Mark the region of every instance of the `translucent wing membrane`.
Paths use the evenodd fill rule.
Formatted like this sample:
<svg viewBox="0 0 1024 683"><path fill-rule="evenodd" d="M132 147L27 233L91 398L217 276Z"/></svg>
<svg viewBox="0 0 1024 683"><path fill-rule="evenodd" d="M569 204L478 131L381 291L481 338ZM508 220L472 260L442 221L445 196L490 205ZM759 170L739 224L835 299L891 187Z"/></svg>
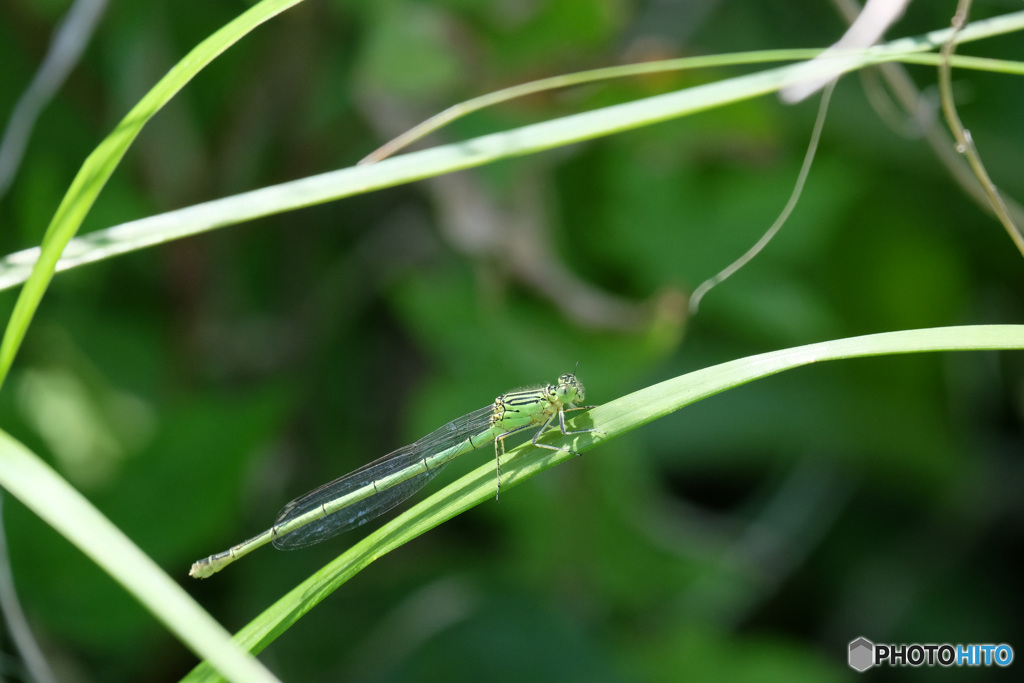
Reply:
<svg viewBox="0 0 1024 683"><path fill-rule="evenodd" d="M556 384L511 392L498 397L494 403L456 419L414 443L389 454L292 501L281 510L273 527L224 551L194 562L189 575L198 578L206 578L256 549L270 542L279 549L287 550L315 544L370 521L416 493L454 458L492 442L531 428L536 430L530 442L538 448L574 453L569 449L537 442L546 430L557 429L566 435L582 434L595 429L566 431L564 412L578 409L574 403L584 401L584 387L572 373L560 376ZM497 485L500 490L500 469L496 469Z"/></svg>
<svg viewBox="0 0 1024 683"><path fill-rule="evenodd" d="M382 478L415 466L423 461L466 442L470 438L489 431L493 405L489 405L450 422L412 444L392 452L344 476L326 484L288 503L280 512L275 522L275 528L348 494L370 486ZM423 487L447 464L446 460L390 488L374 493L366 498L273 539L273 544L277 549L288 550L312 545L361 525L377 517L407 499Z"/></svg>

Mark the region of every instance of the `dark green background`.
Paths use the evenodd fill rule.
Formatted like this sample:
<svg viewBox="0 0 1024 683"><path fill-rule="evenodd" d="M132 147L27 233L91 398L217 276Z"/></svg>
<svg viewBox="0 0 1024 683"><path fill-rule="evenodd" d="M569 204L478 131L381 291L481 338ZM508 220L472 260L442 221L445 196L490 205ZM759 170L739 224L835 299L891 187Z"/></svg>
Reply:
<svg viewBox="0 0 1024 683"><path fill-rule="evenodd" d="M684 321L685 294L739 256L776 219L795 180L816 112L815 100L790 108L769 97L597 141L457 175L465 193L452 199L451 179L414 184L217 231L56 276L0 398L2 426L52 463L230 630L236 630L363 534L361 530L301 552L260 551L206 582L187 578L189 563L267 528L283 503L519 386L551 380L578 365L591 402L599 403L687 371L754 353L845 336L928 326L1022 321L1022 258L997 222L967 198L921 140L902 137L879 119L855 74L839 84L806 193L789 223L759 258L704 300L700 315ZM1024 362L1020 354L964 353L860 360L806 368L727 392L632 433L502 495L377 562L306 616L260 657L283 680L855 681L844 657L848 641L1006 643L1022 650ZM625 2L584 0L449 2L306 2L261 27L205 70L145 129L88 217L82 232L353 164L392 135L457 101L536 78L638 60L772 48L825 46L845 27L826 2ZM248 6L240 2L113 2L81 63L39 121L19 175L0 203L1 253L36 245L80 162L140 97L190 48ZM4 509L15 577L26 611L54 666L66 681L170 681L190 670L195 657L79 552L8 496ZM1024 197L1024 89L1019 78L957 71L959 108L997 185L1010 197ZM647 77L538 95L472 116L443 132L438 141L460 139L739 74L724 69ZM67 1L7 0L0 11L0 111L6 117L43 56ZM947 27L955 2L917 2L889 36ZM875 670L874 680L989 679L1010 671ZM962 53L1021 59L1019 35L963 46ZM1019 9L1019 2L975 2L974 18ZM934 98L935 69L914 66L912 78ZM3 674L17 677L17 653L3 637ZM450 481L488 456L456 462L440 479ZM0 313L8 316L17 291L0 292ZM566 313L590 302L597 323Z"/></svg>

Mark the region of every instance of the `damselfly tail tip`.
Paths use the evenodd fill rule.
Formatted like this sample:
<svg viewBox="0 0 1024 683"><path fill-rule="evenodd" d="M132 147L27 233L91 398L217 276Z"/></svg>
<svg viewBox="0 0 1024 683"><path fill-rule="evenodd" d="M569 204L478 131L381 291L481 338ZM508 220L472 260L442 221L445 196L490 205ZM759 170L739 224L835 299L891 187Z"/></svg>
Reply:
<svg viewBox="0 0 1024 683"><path fill-rule="evenodd" d="M189 573L190 578L203 579L212 576L216 571L209 561L200 560L193 563Z"/></svg>

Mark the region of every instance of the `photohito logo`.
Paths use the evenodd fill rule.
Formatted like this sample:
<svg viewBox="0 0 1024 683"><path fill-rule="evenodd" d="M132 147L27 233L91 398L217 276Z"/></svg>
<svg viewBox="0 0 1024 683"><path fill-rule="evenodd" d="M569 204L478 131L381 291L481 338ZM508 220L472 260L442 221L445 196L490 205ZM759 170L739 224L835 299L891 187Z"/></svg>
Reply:
<svg viewBox="0 0 1024 683"><path fill-rule="evenodd" d="M884 664L891 666L933 666L937 664L944 667L957 666L992 666L1007 667L1013 662L1014 652L1011 646L1004 644L995 645L990 644L876 644L862 637L849 642L848 659L849 666L859 672Z"/></svg>

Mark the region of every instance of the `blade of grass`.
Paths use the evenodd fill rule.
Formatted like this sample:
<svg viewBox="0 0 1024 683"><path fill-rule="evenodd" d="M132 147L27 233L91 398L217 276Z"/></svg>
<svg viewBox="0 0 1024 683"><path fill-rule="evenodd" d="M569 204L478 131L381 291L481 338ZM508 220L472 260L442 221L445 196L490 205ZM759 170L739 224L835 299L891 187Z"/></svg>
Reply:
<svg viewBox="0 0 1024 683"><path fill-rule="evenodd" d="M43 238L38 258L17 300L0 345L0 387L4 382L37 308L53 276L56 264L67 244L76 233L106 182L146 122L202 69L221 53L259 25L302 0L262 0L199 44L156 84L86 159L60 204Z"/></svg>
<svg viewBox="0 0 1024 683"><path fill-rule="evenodd" d="M570 446L577 452L585 452L598 443L611 439L712 395L770 375L822 361L919 352L1024 349L1024 325L985 325L900 331L835 340L757 355L713 366L659 383L602 405L571 421L572 428L594 427L604 434L592 433L551 439L550 444ZM258 653L289 628L299 618L370 563L465 510L494 497L494 463L486 463L373 532L288 593L235 635L238 645ZM574 456L535 448L527 444L511 451L503 465L502 492ZM219 680L217 674L204 661L183 680L192 683Z"/></svg>
<svg viewBox="0 0 1024 683"><path fill-rule="evenodd" d="M454 121L482 109L532 94L606 80L677 71L748 64L761 64L770 62L812 59L821 53L821 49L791 49L787 50L770 50L679 58L608 67L555 76L512 86L458 103L431 117L388 142L358 162L359 165L378 162L396 153L416 141Z"/></svg>
<svg viewBox="0 0 1024 683"><path fill-rule="evenodd" d="M209 662L226 678L231 680L272 682L277 680L260 662L233 643L230 635L140 549L57 473L19 442L0 429L0 484L75 545L119 582L162 622L199 657Z"/></svg>
<svg viewBox="0 0 1024 683"><path fill-rule="evenodd" d="M228 197L108 228L73 240L56 269L65 270L176 239L270 215L322 203L489 163L504 158L529 154L678 117L773 92L786 85L817 74L803 70L804 64L795 64L579 114L466 141L402 155L373 164L347 168ZM906 61L916 63L938 63L939 55L914 53L938 47L949 34L949 29L841 56L858 55L859 63L846 65L848 70L889 61ZM969 25L958 37L958 43L1024 29L1024 11ZM38 247L6 256L0 263L0 291L23 282L39 254ZM1019 63L955 57L953 64L959 67L1022 73L1024 66ZM828 61L813 65L819 71L833 69ZM738 63L747 56L737 55Z"/></svg>
<svg viewBox="0 0 1024 683"><path fill-rule="evenodd" d="M31 451L0 430L0 483L104 568L200 657L204 657L228 678L241 681L273 681L277 680L257 661L233 645L229 635L143 553L81 495ZM146 122L203 67L257 26L302 0L263 0L196 46L137 104L106 139L88 157L69 188L44 235L38 257L16 303L0 346L0 386L6 377L54 271L56 263L125 152Z"/></svg>

